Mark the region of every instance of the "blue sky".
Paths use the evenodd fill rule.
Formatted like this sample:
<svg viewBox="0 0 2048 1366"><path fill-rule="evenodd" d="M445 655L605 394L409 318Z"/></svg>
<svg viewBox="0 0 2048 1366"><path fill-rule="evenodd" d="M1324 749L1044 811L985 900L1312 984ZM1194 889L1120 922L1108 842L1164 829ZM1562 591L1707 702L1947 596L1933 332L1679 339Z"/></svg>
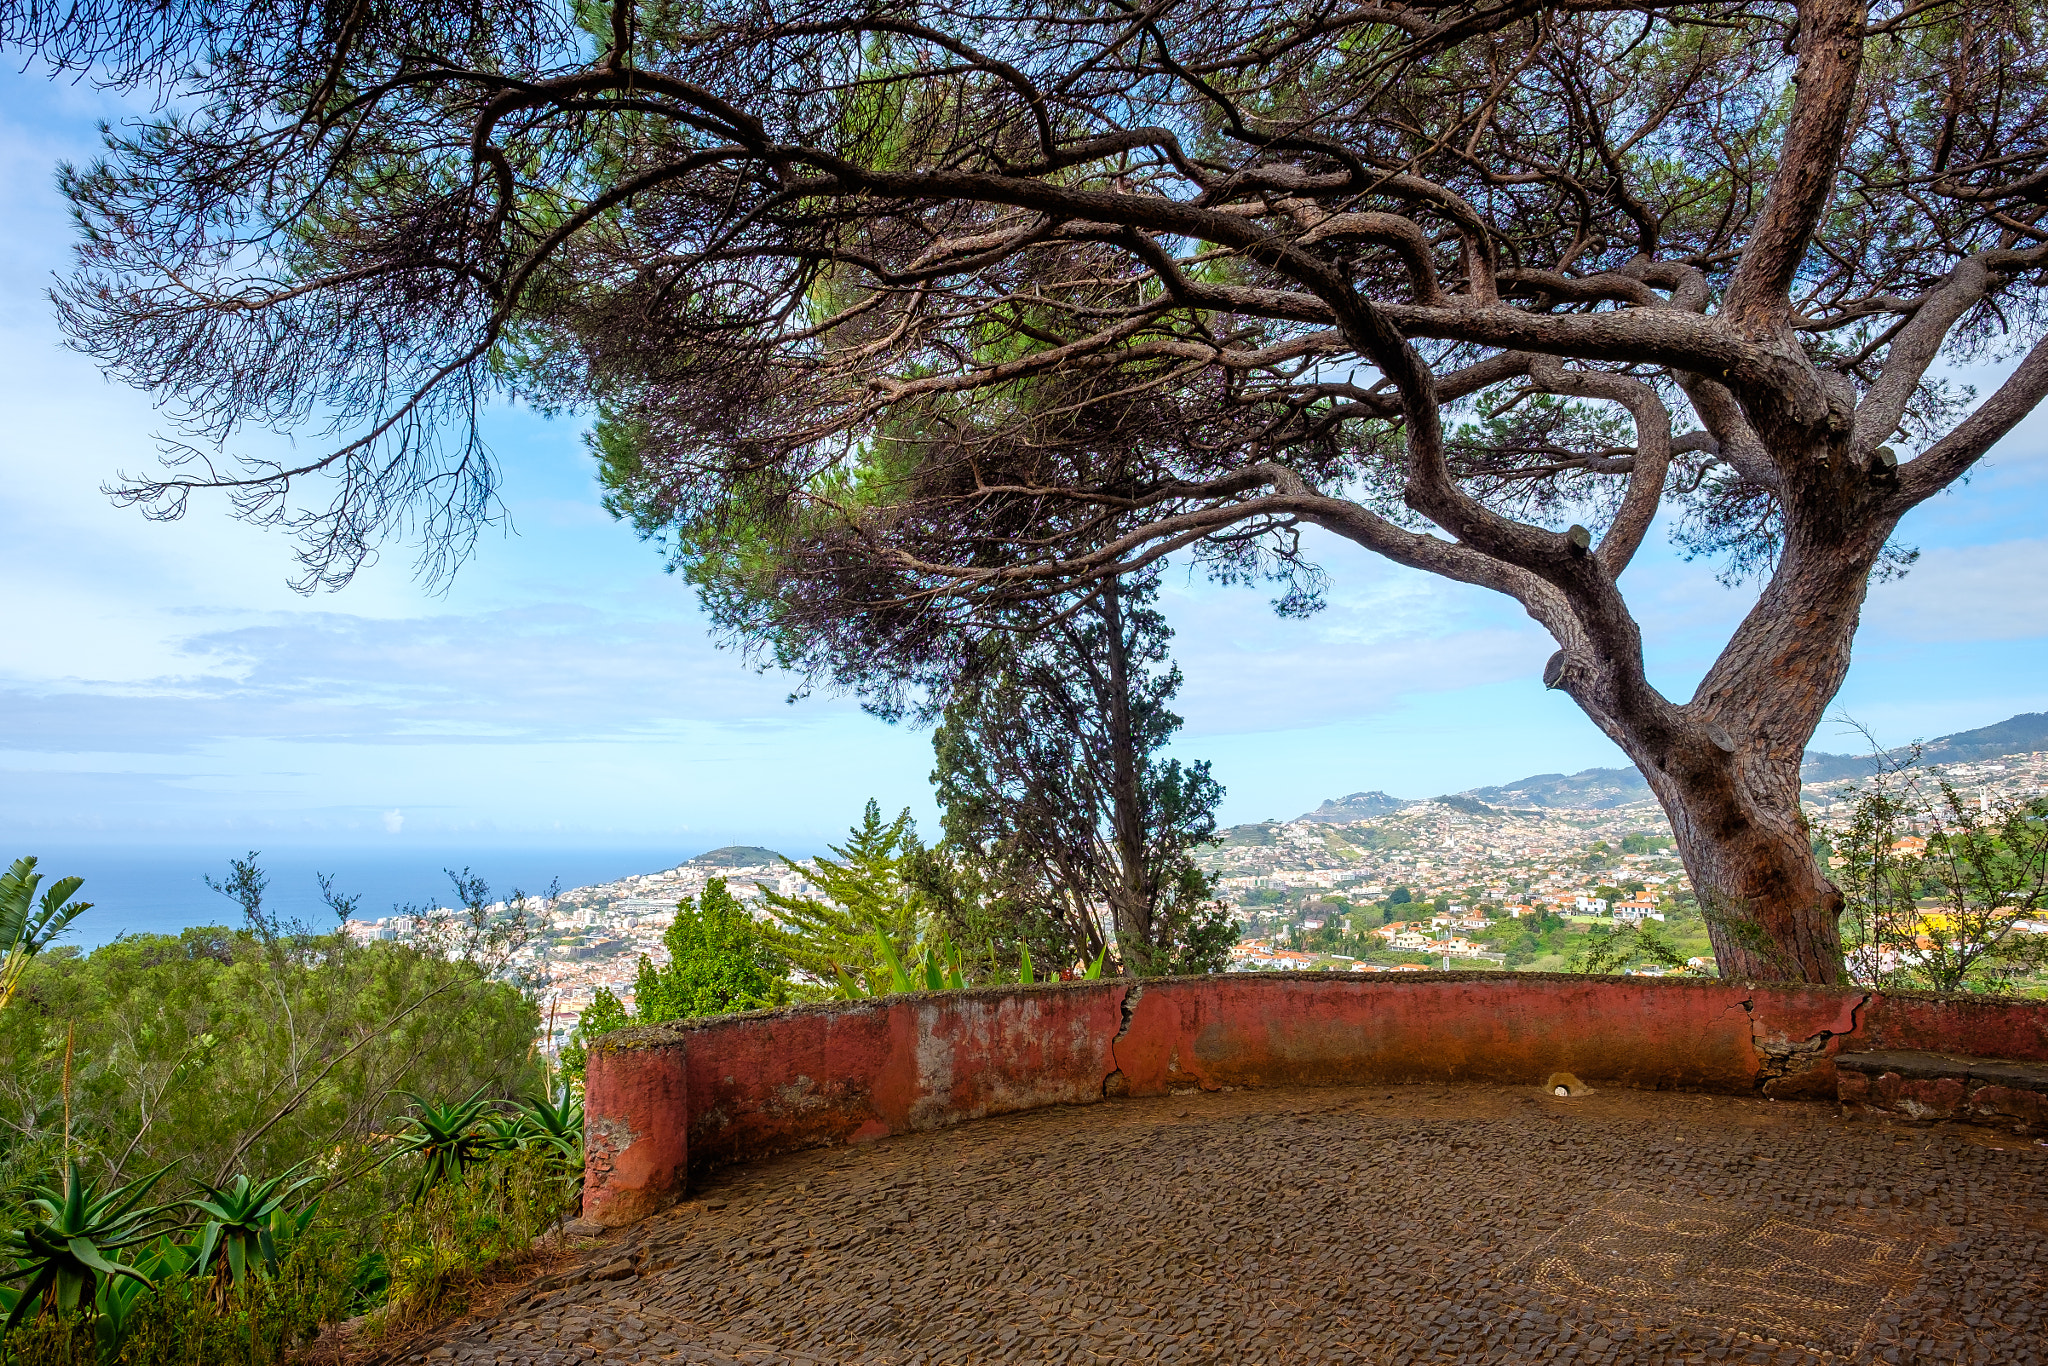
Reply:
<svg viewBox="0 0 2048 1366"><path fill-rule="evenodd" d="M424 592L398 549L341 593L306 598L289 591L290 544L201 500L181 523L152 523L108 503L101 484L149 462L157 419L142 395L104 382L86 360L63 350L43 290L66 263L71 231L51 178L58 159L92 155L94 118L114 110L94 93L10 73L0 77L0 172L13 193L0 230L0 592L10 644L0 661L0 850L83 844L207 847L674 847L684 854L738 839L807 853L842 831L868 796L930 816L928 737L826 697L785 705L790 679L760 675L712 645L685 587L662 574L655 553L601 511L575 424L504 409L489 424L515 531L491 534L446 594ZM1183 755L1214 760L1229 821L1296 815L1326 797L1372 787L1417 797L1551 771L1622 762L1618 752L1537 676L1553 644L1509 602L1393 567L1326 537L1331 607L1306 623L1274 619L1263 593L1175 580L1165 599L1185 673ZM2048 496L2048 419L2011 436L1967 487L1920 511L1904 532L1924 557L1905 581L1875 588L1841 708L1896 743L2048 708L2048 596L2041 592ZM1662 687L1685 695L1747 604L1658 538L1627 576ZM1824 727L1820 748L1855 747Z"/></svg>

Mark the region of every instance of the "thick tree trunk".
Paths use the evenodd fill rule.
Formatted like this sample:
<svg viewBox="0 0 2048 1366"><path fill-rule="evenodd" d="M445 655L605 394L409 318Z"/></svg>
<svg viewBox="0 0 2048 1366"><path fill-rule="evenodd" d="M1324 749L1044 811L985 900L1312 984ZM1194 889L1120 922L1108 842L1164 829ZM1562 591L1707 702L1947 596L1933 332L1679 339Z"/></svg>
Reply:
<svg viewBox="0 0 2048 1366"><path fill-rule="evenodd" d="M1844 900L1814 855L1799 803L1799 756L1714 754L1704 765L1641 763L1670 820L1681 857L1699 901L1722 978L1749 980L1788 980L1833 984L1843 978L1839 923Z"/></svg>
<svg viewBox="0 0 2048 1366"><path fill-rule="evenodd" d="M1814 535L1814 517L1790 527L1775 574L1690 701L1682 707L1617 705L1630 690L1595 687L1577 699L1639 765L1670 819L1679 851L1700 902L1723 978L1837 983L1843 978L1839 918L1845 903L1813 852L1799 797L1805 748L1846 675L1869 572L1889 525L1870 524L1848 534Z"/></svg>

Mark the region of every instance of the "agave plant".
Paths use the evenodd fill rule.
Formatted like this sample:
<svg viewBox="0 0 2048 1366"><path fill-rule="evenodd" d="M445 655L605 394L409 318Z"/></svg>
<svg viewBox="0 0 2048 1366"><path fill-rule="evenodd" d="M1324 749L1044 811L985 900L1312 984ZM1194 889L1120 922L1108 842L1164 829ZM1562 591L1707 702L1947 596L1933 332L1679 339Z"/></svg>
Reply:
<svg viewBox="0 0 2048 1366"><path fill-rule="evenodd" d="M80 1174L75 1160L68 1162L63 1189L30 1186L27 1207L39 1217L27 1227L0 1235L0 1255L10 1255L19 1263L15 1276L28 1278L10 1307L5 1327L10 1330L37 1304L64 1314L95 1304L100 1288L111 1279L128 1278L147 1286L153 1283L148 1273L114 1259L122 1252L155 1239L167 1211L163 1206L143 1206L142 1202L170 1168L166 1166L150 1176L101 1193Z"/></svg>
<svg viewBox="0 0 2048 1366"><path fill-rule="evenodd" d="M295 1213L284 1208L292 1195L318 1179L310 1176L293 1181L299 1165L282 1174L258 1183L245 1174L223 1187L200 1184L206 1196L185 1201L186 1206L207 1217L198 1242L195 1271L203 1275L211 1267L227 1282L239 1287L253 1268L277 1268L280 1233L287 1240L310 1223L318 1201Z"/></svg>
<svg viewBox="0 0 2048 1366"><path fill-rule="evenodd" d="M875 931L873 937L887 973L889 992L909 992L915 988L909 973L893 943L888 936L880 931Z"/></svg>
<svg viewBox="0 0 2048 1366"><path fill-rule="evenodd" d="M460 1177L466 1170L504 1149L502 1139L484 1126L495 1102L483 1099L483 1087L466 1100L443 1105L431 1102L413 1093L401 1092L416 1105L419 1113L402 1117L398 1122L408 1128L398 1136L398 1145L384 1163L415 1155L422 1157L422 1166L409 1198L416 1204L445 1180Z"/></svg>
<svg viewBox="0 0 2048 1366"><path fill-rule="evenodd" d="M838 983L832 994L835 999L852 1000L866 999L883 993L874 986L861 980L850 973L841 965L833 962L832 967Z"/></svg>
<svg viewBox="0 0 2048 1366"><path fill-rule="evenodd" d="M522 1111L519 1121L526 1140L552 1150L571 1163L581 1162L585 1109L566 1086L559 1090L553 1100L541 1095L525 1096L519 1101Z"/></svg>
<svg viewBox="0 0 2048 1366"><path fill-rule="evenodd" d="M44 948L78 916L92 907L92 903L70 901L84 880L75 876L58 879L37 900L35 893L42 880L33 857L18 858L0 878L0 956L0 1010L4 1010L14 994L30 960Z"/></svg>

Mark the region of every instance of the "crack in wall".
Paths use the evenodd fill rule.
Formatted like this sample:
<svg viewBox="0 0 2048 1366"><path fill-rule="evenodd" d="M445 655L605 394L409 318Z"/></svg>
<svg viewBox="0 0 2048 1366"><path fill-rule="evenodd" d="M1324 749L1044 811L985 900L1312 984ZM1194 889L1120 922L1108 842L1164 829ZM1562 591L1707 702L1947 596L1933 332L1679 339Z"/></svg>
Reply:
<svg viewBox="0 0 2048 1366"><path fill-rule="evenodd" d="M1144 984L1142 979L1135 979L1120 1000L1121 1023L1118 1031L1110 1043L1113 1051L1116 1044L1122 1041L1129 1031L1136 1007L1143 995Z"/></svg>
<svg viewBox="0 0 2048 1366"><path fill-rule="evenodd" d="M1113 1066L1103 1083L1103 1094L1106 1099L1128 1094L1129 1084L1116 1055L1117 1046L1129 1032L1137 1004L1143 995L1144 985L1142 979L1135 979L1119 1000L1120 1018L1119 1029L1110 1042L1109 1052Z"/></svg>
<svg viewBox="0 0 2048 1366"><path fill-rule="evenodd" d="M1874 993L1864 993L1850 1009L1850 1028L1845 1032L1844 1037L1856 1034L1861 1028L1860 1014L1869 1004Z"/></svg>
<svg viewBox="0 0 2048 1366"><path fill-rule="evenodd" d="M1753 998L1740 1003L1751 1016L1752 1045L1760 1067L1753 1085L1762 1092L1772 1083L1794 1077L1827 1063L1833 1057L1828 1045L1835 1039L1850 1037L1861 1027L1860 1014L1869 1004L1874 993L1865 992L1850 1006L1848 1028L1841 1031L1824 1028L1800 1040L1767 1038L1768 1022L1757 1017Z"/></svg>

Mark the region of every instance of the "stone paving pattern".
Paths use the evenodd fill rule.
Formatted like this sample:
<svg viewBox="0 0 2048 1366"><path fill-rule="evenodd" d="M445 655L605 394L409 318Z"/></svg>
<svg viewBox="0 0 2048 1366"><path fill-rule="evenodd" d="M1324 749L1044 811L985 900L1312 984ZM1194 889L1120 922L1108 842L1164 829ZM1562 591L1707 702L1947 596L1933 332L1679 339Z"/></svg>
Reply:
<svg viewBox="0 0 2048 1366"><path fill-rule="evenodd" d="M2036 1363L2048 1356L2048 1146L1979 1129L1846 1119L1830 1104L1615 1090L1562 1101L1526 1088L1426 1087L1249 1090L1059 1108L728 1169L702 1180L685 1206L604 1238L575 1266L534 1282L485 1321L459 1324L417 1361L666 1363L1283 1362L1905 1362Z"/></svg>

